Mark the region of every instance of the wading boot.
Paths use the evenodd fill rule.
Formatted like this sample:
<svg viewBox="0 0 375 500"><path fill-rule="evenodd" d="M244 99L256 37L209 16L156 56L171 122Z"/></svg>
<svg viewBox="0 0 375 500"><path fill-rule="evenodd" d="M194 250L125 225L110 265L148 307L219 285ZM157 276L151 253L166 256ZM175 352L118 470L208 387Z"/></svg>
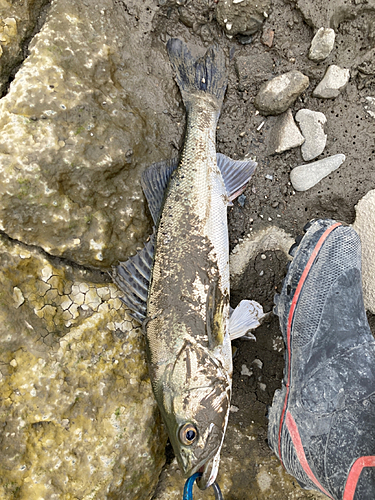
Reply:
<svg viewBox="0 0 375 500"><path fill-rule="evenodd" d="M363 302L361 276L361 251L359 237L353 229L332 220L317 220L309 223L304 229L306 233L298 245L294 244L289 253L293 257L280 295L276 296L274 312L278 315L286 347L284 376L281 390L276 391L269 414L268 440L270 445L288 472L295 477L303 488L317 490L336 500L375 500L375 342L369 327Z"/></svg>

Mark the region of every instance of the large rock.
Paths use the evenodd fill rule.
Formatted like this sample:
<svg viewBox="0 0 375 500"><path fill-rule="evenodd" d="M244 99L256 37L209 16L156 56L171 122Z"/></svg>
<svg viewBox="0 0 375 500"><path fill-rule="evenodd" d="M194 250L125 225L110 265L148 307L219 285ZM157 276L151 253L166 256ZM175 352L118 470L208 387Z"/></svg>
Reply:
<svg viewBox="0 0 375 500"><path fill-rule="evenodd" d="M374 216L375 212L375 189L367 193L358 203L355 208L356 210L356 218L353 227L358 233L361 239L362 249L362 279L364 299L366 309L370 310L375 315L375 283L374 279L375 273L375 220Z"/></svg>
<svg viewBox="0 0 375 500"><path fill-rule="evenodd" d="M367 0L364 2L357 0L354 2L349 2L346 0L329 0L331 1L321 0L296 0L296 6L301 12L306 22L311 26L317 29L323 26L325 27L338 28L341 22L347 19L352 19L358 14L360 14L367 10L372 10L375 6L375 0Z"/></svg>
<svg viewBox="0 0 375 500"><path fill-rule="evenodd" d="M13 238L43 248L49 253L67 258L84 265L105 267L125 257L142 244L150 229L146 207L139 180L142 170L150 163L171 156L172 146L159 139L161 135L177 143L184 129L174 132L169 115L163 112L171 107L177 111L177 93L167 56L151 47L151 37L145 36L152 28L151 21L157 8L153 0L146 0L142 5L129 1L127 11L121 2L85 0L60 0L52 3L44 26L31 42L30 54L17 73L8 93L0 102L0 228ZM139 29L132 28L135 22Z"/></svg>
<svg viewBox="0 0 375 500"><path fill-rule="evenodd" d="M294 102L297 98L309 85L309 78L296 70L294 70L278 76L263 84L260 88L254 102L255 107L264 115L275 115L280 114L287 110Z"/></svg>
<svg viewBox="0 0 375 500"><path fill-rule="evenodd" d="M0 414L1 441L0 474L0 496L2 500L22 499L26 500L71 498L94 499L108 498L149 499L156 484L164 459L165 437L147 373L142 332L132 324L115 285L104 281L100 273L90 273L52 261L36 250L11 242L2 235L0 241L0 278L2 285L0 308L0 396L2 410Z"/></svg>
<svg viewBox="0 0 375 500"><path fill-rule="evenodd" d="M15 69L22 61L24 54L27 49L27 43L32 34L37 28L41 18L43 18L43 8L49 3L48 0L25 0L21 2L10 2L3 0L0 3L0 95L6 90L10 76L12 76Z"/></svg>

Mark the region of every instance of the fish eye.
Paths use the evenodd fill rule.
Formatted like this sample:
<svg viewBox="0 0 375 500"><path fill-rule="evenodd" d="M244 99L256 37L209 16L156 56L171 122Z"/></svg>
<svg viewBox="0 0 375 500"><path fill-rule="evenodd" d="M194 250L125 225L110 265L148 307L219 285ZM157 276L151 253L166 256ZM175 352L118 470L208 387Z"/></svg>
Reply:
<svg viewBox="0 0 375 500"><path fill-rule="evenodd" d="M194 425L190 423L186 423L180 428L179 433L179 438L181 442L185 445L190 445L196 440L198 436L198 432L195 426L196 425Z"/></svg>

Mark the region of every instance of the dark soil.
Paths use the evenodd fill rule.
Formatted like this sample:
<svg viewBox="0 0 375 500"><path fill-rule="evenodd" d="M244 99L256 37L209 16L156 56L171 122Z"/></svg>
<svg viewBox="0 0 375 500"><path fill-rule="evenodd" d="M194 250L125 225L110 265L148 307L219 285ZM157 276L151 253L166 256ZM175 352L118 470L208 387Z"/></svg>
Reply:
<svg viewBox="0 0 375 500"><path fill-rule="evenodd" d="M328 59L318 64L309 60L307 56L309 47L316 30L306 23L293 1L274 0L271 13L264 24L264 29L272 29L275 33L273 46L269 48L261 43L261 32L246 38L247 44L240 43L238 37L228 39L215 20L215 2L198 0L178 7L175 2L167 2L155 19L154 30L155 41L162 48L169 36L179 37L189 44L200 47L202 52L214 41L223 47L228 57L229 83L217 131L217 150L235 159L247 156L257 156L258 168L244 194L246 198L243 207L237 199L229 210L230 245L231 249L248 234L273 224L282 228L295 237L302 232L303 227L311 218L333 218L350 224L354 222L356 203L370 190L375 188L374 152L375 120L364 109L365 97L375 94L375 67L365 73L360 71L361 55L375 44L367 25L375 19L375 12L366 12L360 17L343 19L337 26L335 47ZM289 175L292 168L303 163L299 147L276 156L267 153L274 117L263 117L256 112L253 102L261 84L265 81L295 68L310 77L310 86L292 107L293 116L301 107L323 112L327 116L326 133L328 137L325 150L318 159L340 153L346 154L346 160L340 168L307 192L295 193L289 181ZM271 452L267 446L267 408L272 402L274 391L280 387L284 363L284 349L278 319L272 315L256 332L257 341L235 340L233 392L232 404L239 410L231 415L227 439L230 439L230 425L247 426L251 421L259 426L258 447L260 455L270 456ZM266 260L259 255L250 262L239 285L231 291L231 302L234 308L242 298L250 298L259 301L267 312L272 310L274 293L279 291L286 272L287 258L282 251L264 252ZM330 63L350 68L351 78L345 90L335 99L323 100L312 97L312 93ZM245 492L256 472L246 471L247 477L243 487ZM183 104L175 117L176 125L181 121ZM241 374L244 365L253 372L252 376ZM231 454L231 449L227 442L223 454ZM374 318L370 317L370 326L375 326ZM273 176L272 180L265 178L266 173ZM257 130L264 120L264 126Z"/></svg>

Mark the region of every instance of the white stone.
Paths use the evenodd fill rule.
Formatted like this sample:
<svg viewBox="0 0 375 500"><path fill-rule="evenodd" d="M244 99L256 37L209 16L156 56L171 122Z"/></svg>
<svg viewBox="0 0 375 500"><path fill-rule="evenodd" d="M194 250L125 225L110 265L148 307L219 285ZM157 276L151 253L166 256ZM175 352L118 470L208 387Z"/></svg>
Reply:
<svg viewBox="0 0 375 500"><path fill-rule="evenodd" d="M327 136L324 132L324 125L327 120L324 114L320 112L312 111L308 109L300 109L297 113L295 118L300 127L305 140L301 147L302 158L306 161L314 159L322 153L326 144Z"/></svg>
<svg viewBox="0 0 375 500"><path fill-rule="evenodd" d="M298 128L294 120L291 110L289 108L285 113L281 114L276 120L270 135L270 153L280 153L299 146L304 143L305 139Z"/></svg>
<svg viewBox="0 0 375 500"><path fill-rule="evenodd" d="M260 359L256 358L255 358L252 364L256 365L259 369L262 369L263 367L263 363Z"/></svg>
<svg viewBox="0 0 375 500"><path fill-rule="evenodd" d="M367 102L366 103L364 106L364 108L369 115L373 118L375 118L375 97L368 96L365 98Z"/></svg>
<svg viewBox="0 0 375 500"><path fill-rule="evenodd" d="M249 376L249 377L253 375L253 371L248 368L244 363L241 368L241 375L248 376Z"/></svg>
<svg viewBox="0 0 375 500"><path fill-rule="evenodd" d="M345 154L337 154L312 163L295 167L291 172L290 177L293 187L297 191L305 191L311 188L336 169L345 161Z"/></svg>
<svg viewBox="0 0 375 500"><path fill-rule="evenodd" d="M322 80L313 92L313 97L324 98L334 98L338 96L340 92L344 89L348 82L350 77L350 73L349 69L341 68L335 65L328 66L328 68Z"/></svg>
<svg viewBox="0 0 375 500"><path fill-rule="evenodd" d="M14 287L13 290L13 297L15 304L14 304L16 309L17 308L21 306L24 303L25 299L23 295L21 290L17 287Z"/></svg>
<svg viewBox="0 0 375 500"><path fill-rule="evenodd" d="M314 37L311 43L309 54L309 59L318 62L326 59L331 52L334 46L335 38L335 33L334 29L321 27L317 32Z"/></svg>
<svg viewBox="0 0 375 500"><path fill-rule="evenodd" d="M371 190L360 200L356 206L356 218L353 227L358 233L360 237L362 246L362 280L365 308L369 310L371 313L375 314L375 282L374 278L375 274L375 220L374 216L375 212L375 190Z"/></svg>

